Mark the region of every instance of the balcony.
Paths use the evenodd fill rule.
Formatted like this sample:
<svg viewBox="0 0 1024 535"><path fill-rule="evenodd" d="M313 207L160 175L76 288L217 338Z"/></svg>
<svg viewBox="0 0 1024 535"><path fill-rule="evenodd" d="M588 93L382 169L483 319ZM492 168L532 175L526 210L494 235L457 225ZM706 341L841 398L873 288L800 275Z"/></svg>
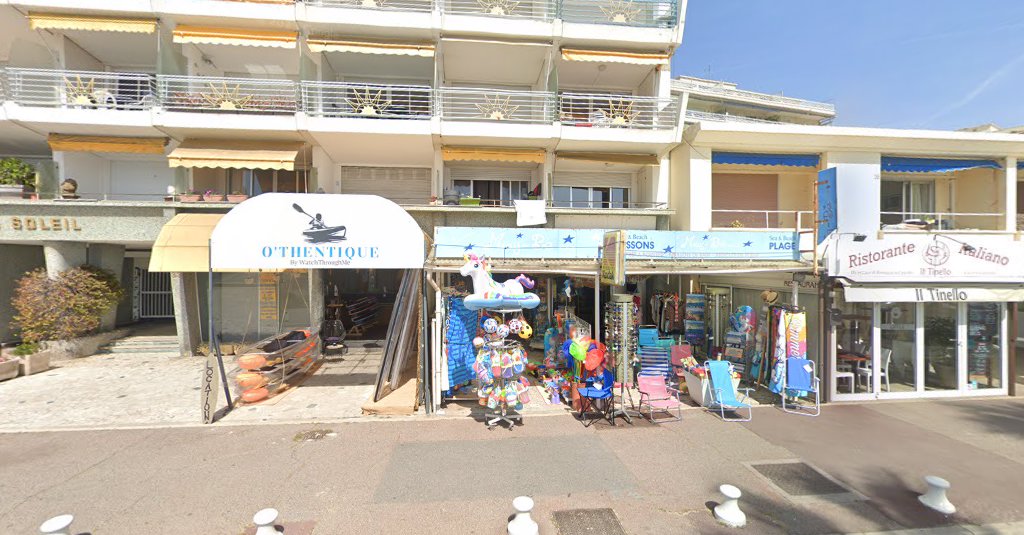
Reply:
<svg viewBox="0 0 1024 535"><path fill-rule="evenodd" d="M156 103L154 78L150 75L139 73L114 73L87 71L73 71L8 68L5 73L6 98L20 106L31 107L92 110L93 109L138 111L151 109Z"/></svg>
<svg viewBox="0 0 1024 535"><path fill-rule="evenodd" d="M306 114L312 117L378 119L429 119L432 114L432 89L428 86L350 83L336 82L301 82L301 89L303 108Z"/></svg>
<svg viewBox="0 0 1024 535"><path fill-rule="evenodd" d="M744 230L787 230L804 231L813 230L814 212L807 210L746 210L712 209L712 224L714 229L719 230L727 229Z"/></svg>
<svg viewBox="0 0 1024 535"><path fill-rule="evenodd" d="M433 0L303 0L307 6L374 10L395 11L426 12L431 12L433 9Z"/></svg>
<svg viewBox="0 0 1024 535"><path fill-rule="evenodd" d="M559 96L560 104L559 108L561 124L568 126L604 128L621 128L655 130L662 129L674 129L679 123L679 101L675 99L665 99L654 97L623 97L598 94L564 93Z"/></svg>
<svg viewBox="0 0 1024 535"><path fill-rule="evenodd" d="M563 21L570 23L597 24L605 24L635 27L662 28L673 28L677 23L678 3L674 0L613 0L596 2L592 0L560 0L560 14Z"/></svg>
<svg viewBox="0 0 1024 535"><path fill-rule="evenodd" d="M549 0L524 0L520 1L506 0L444 0L443 11L446 15L456 15L498 17L508 19L524 19L550 22L555 18L556 6L554 2Z"/></svg>
<svg viewBox="0 0 1024 535"><path fill-rule="evenodd" d="M901 212L881 211L881 231L930 231L934 230L967 232L974 231L990 232L995 231L1004 231L1005 219L1004 213L1000 212Z"/></svg>
<svg viewBox="0 0 1024 535"><path fill-rule="evenodd" d="M692 80L677 78L672 81L673 90L738 102L763 106L769 108L782 108L794 111L812 113L828 117L834 117L836 112L833 104L818 102L795 98L743 90L725 85L702 83Z"/></svg>
<svg viewBox="0 0 1024 535"><path fill-rule="evenodd" d="M440 106L440 115L444 121L481 121L538 125L542 124L551 125L555 120L555 97L554 93L535 91L514 91L487 89L440 88L436 90Z"/></svg>
<svg viewBox="0 0 1024 535"><path fill-rule="evenodd" d="M712 121L717 122L735 122L753 124L769 124L776 125L785 124L780 122L743 116L687 110L685 117L688 122Z"/></svg>
<svg viewBox="0 0 1024 535"><path fill-rule="evenodd" d="M160 101L164 111L179 112L188 112L289 115L297 112L299 108L297 84L289 80L172 76L159 75L157 79Z"/></svg>

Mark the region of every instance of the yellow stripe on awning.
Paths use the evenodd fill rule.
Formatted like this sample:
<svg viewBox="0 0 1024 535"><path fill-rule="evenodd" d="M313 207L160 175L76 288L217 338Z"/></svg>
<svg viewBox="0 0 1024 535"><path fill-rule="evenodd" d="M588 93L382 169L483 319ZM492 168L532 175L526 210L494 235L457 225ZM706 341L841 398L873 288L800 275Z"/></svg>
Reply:
<svg viewBox="0 0 1024 535"><path fill-rule="evenodd" d="M514 149L486 148L442 147L443 161L493 161L544 164L546 156L546 151L542 149Z"/></svg>
<svg viewBox="0 0 1024 535"><path fill-rule="evenodd" d="M151 272L207 272L209 268L209 241L213 230L224 214L200 214L186 213L176 215L163 226L153 246L148 269Z"/></svg>
<svg viewBox="0 0 1024 535"><path fill-rule="evenodd" d="M168 155L169 167L199 167L222 168L294 170L296 157L303 146L303 142L287 141L269 141L205 140L187 139Z"/></svg>
<svg viewBox="0 0 1024 535"><path fill-rule="evenodd" d="M347 52L369 54L429 57L435 57L435 46L427 44L393 43L387 43L364 41L354 41L336 40L324 38L308 38L307 43L311 51L316 53L323 52Z"/></svg>
<svg viewBox="0 0 1024 535"><path fill-rule="evenodd" d="M53 151L85 152L156 154L163 155L168 138L143 138L96 136L88 136L51 134L47 137L49 145Z"/></svg>
<svg viewBox="0 0 1024 535"><path fill-rule="evenodd" d="M567 160L576 160L600 162L645 165L656 165L660 163L658 156L651 154L604 153L596 152L568 152L560 151L556 153L557 158Z"/></svg>
<svg viewBox="0 0 1024 535"><path fill-rule="evenodd" d="M67 15L30 12L28 16L30 29L35 30L69 30L106 31L136 33L155 33L157 25L157 19L118 18L81 15Z"/></svg>
<svg viewBox="0 0 1024 535"><path fill-rule="evenodd" d="M203 27L180 25L173 32L173 43L213 44L286 48L292 49L296 47L298 32L253 30L230 28Z"/></svg>
<svg viewBox="0 0 1024 535"><path fill-rule="evenodd" d="M641 53L612 51L590 50L563 48L561 51L563 60L570 61L581 61L607 63L621 63L639 65L669 65L670 55L663 53Z"/></svg>

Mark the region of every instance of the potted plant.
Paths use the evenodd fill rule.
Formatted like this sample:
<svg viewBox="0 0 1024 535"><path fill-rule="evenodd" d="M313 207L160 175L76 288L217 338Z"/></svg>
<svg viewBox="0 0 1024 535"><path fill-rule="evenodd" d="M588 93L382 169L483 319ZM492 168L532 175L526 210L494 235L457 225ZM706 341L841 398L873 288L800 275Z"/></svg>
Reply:
<svg viewBox="0 0 1024 535"><path fill-rule="evenodd" d="M182 202L198 202L202 200L202 195L197 191L193 189L190 189L185 192L179 195L179 200Z"/></svg>
<svg viewBox="0 0 1024 535"><path fill-rule="evenodd" d="M17 358L11 358L6 355L8 354L0 354L0 381L2 381L14 378L18 376L20 367L20 360Z"/></svg>
<svg viewBox="0 0 1024 535"><path fill-rule="evenodd" d="M19 345L14 349L13 354L20 359L20 374L26 376L45 371L50 368L50 353L46 351L40 351L40 346L36 343L25 342Z"/></svg>
<svg viewBox="0 0 1024 535"><path fill-rule="evenodd" d="M228 202L233 203L239 203L248 199L249 197L248 195L240 191L236 190L228 194L227 197Z"/></svg>
<svg viewBox="0 0 1024 535"><path fill-rule="evenodd" d="M213 189L209 189L204 192L203 196L203 200L207 202L221 202L225 201L224 196L221 192Z"/></svg>
<svg viewBox="0 0 1024 535"><path fill-rule="evenodd" d="M7 196L19 196L31 198L35 195L35 169L29 164L18 158L6 158L0 159L0 195Z"/></svg>

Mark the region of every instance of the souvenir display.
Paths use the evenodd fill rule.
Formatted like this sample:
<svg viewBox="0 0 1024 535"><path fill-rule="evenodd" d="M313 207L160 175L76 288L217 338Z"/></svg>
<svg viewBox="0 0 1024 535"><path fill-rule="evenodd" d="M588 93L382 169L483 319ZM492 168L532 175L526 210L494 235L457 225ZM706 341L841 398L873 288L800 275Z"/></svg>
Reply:
<svg viewBox="0 0 1024 535"><path fill-rule="evenodd" d="M464 256L466 262L460 269L460 275L472 278L474 292L465 298L465 306L472 310L488 309L495 310L516 310L536 308L540 303L539 295L525 291L535 286L534 281L524 275L520 275L514 279L499 283L495 282L490 274L491 265L487 257L468 254Z"/></svg>
<svg viewBox="0 0 1024 535"><path fill-rule="evenodd" d="M687 294L685 308L684 335L687 341L696 349L703 348L705 343L705 319L706 297L702 294Z"/></svg>

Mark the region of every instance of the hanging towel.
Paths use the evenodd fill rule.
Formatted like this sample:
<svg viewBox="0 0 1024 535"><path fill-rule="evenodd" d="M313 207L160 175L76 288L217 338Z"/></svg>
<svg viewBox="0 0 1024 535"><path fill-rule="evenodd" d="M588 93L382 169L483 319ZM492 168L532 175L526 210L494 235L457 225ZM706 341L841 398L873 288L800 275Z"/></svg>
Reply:
<svg viewBox="0 0 1024 535"><path fill-rule="evenodd" d="M547 223L545 200L515 200L514 203L517 214L517 226L524 226L541 225Z"/></svg>
<svg viewBox="0 0 1024 535"><path fill-rule="evenodd" d="M449 304L447 328L445 332L447 351L449 386L454 388L470 382L474 376L472 366L476 357L472 341L476 333L478 313L465 307L462 297L450 298Z"/></svg>

